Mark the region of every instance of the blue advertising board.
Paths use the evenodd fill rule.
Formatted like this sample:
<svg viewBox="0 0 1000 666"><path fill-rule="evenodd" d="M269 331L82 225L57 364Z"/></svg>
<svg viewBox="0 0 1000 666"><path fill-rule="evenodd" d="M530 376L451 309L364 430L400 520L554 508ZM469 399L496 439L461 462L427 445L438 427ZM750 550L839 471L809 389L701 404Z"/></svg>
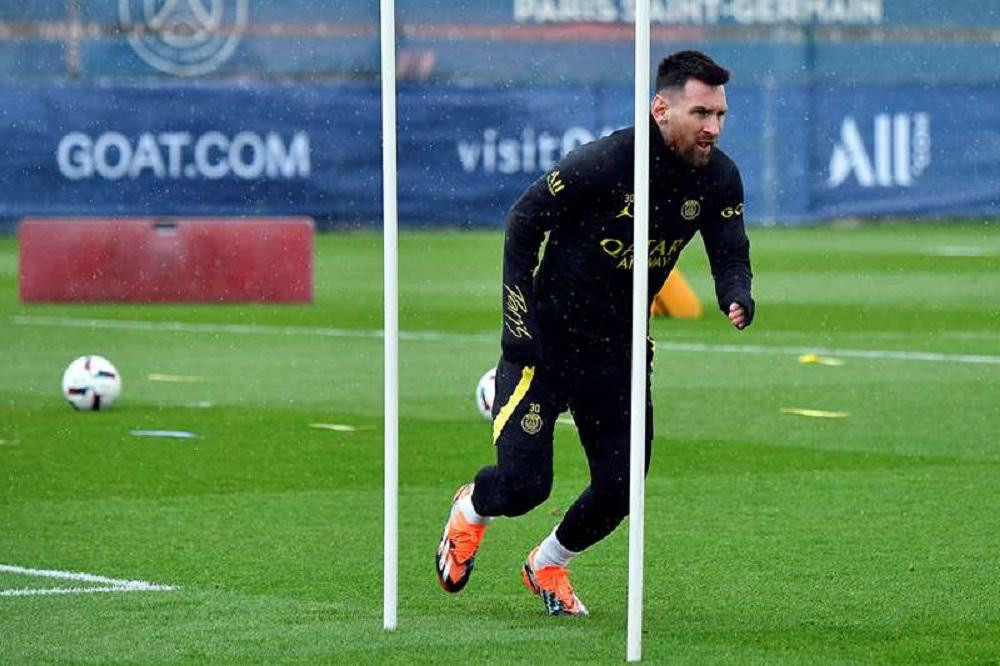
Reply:
<svg viewBox="0 0 1000 666"><path fill-rule="evenodd" d="M1000 85L984 86L895 86L859 91L847 86L827 86L818 91L811 124L812 140L817 161L809 175L812 198L809 213L822 218L875 215L998 215L1000 208ZM848 104L833 105L834 100L848 100Z"/></svg>
<svg viewBox="0 0 1000 666"><path fill-rule="evenodd" d="M381 214L380 92L375 84L237 84L187 82L169 84L0 86L0 152L0 216L84 215L311 215L329 223L378 224ZM872 86L732 85L729 89L730 117L721 144L742 169L747 197L747 217L753 223L799 223L843 216L890 215L997 216L1000 210L1000 86ZM631 90L622 86L476 86L405 84L398 90L400 223L495 227L523 188L574 147L631 122Z"/></svg>
<svg viewBox="0 0 1000 666"><path fill-rule="evenodd" d="M0 112L7 120L0 128L4 164L0 171L0 215L77 214L89 210L97 214L217 214L223 211L251 214L316 214L339 217L370 214L371 205L355 201L375 197L379 184L377 165L381 157L378 141L379 97L370 85L316 86L225 84L157 84L135 85L77 85L21 86L0 89Z"/></svg>

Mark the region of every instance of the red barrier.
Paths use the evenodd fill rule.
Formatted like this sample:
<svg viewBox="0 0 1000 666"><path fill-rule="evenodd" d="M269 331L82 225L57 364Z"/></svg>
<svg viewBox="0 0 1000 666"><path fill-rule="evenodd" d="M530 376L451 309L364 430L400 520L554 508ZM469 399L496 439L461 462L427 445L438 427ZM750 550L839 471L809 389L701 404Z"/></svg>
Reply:
<svg viewBox="0 0 1000 666"><path fill-rule="evenodd" d="M23 302L304 302L312 300L313 262L313 224L310 218L278 218L106 219L24 219L19 226L20 297Z"/></svg>

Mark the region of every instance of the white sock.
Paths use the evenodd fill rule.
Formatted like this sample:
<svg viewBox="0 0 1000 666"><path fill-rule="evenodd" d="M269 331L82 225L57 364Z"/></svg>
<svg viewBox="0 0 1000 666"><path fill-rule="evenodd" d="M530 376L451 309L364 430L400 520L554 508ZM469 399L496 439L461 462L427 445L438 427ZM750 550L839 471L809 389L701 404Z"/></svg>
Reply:
<svg viewBox="0 0 1000 666"><path fill-rule="evenodd" d="M556 529L554 529L542 542L539 547L534 559L533 566L536 570L549 566L556 566L565 567L571 559L580 553L576 552L567 549L560 543L556 536Z"/></svg>
<svg viewBox="0 0 1000 666"><path fill-rule="evenodd" d="M472 493L470 492L458 500L458 507L462 512L466 520L470 523L478 525L490 525L495 519L495 517L483 516L476 511L472 503Z"/></svg>

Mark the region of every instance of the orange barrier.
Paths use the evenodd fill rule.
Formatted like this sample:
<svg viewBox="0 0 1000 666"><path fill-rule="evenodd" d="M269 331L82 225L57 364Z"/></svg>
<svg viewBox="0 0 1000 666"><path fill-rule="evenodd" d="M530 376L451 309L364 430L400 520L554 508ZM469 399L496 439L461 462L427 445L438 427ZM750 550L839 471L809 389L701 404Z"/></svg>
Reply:
<svg viewBox="0 0 1000 666"><path fill-rule="evenodd" d="M666 316L674 318L691 318L696 319L702 317L703 311L701 302L679 270L675 268L670 274L664 285L655 297L651 307L652 316Z"/></svg>

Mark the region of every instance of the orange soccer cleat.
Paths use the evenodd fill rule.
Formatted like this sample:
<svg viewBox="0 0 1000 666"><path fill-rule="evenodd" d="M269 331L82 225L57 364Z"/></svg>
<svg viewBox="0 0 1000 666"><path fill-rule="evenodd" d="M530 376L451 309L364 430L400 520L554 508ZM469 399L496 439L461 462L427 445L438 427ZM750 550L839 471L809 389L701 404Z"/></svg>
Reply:
<svg viewBox="0 0 1000 666"><path fill-rule="evenodd" d="M436 568L439 582L443 589L450 593L457 593L465 587L473 570L475 555L480 545L487 526L470 523L465 517L459 506L459 500L472 494L473 484L467 484L460 487L454 495L450 513L436 555Z"/></svg>
<svg viewBox="0 0 1000 666"><path fill-rule="evenodd" d="M586 617L588 613L587 609L576 595L568 577L569 571L566 567L553 565L536 569L533 564L538 550L537 546L531 552L523 565L522 578L524 585L541 598L549 615L566 615L580 617Z"/></svg>

